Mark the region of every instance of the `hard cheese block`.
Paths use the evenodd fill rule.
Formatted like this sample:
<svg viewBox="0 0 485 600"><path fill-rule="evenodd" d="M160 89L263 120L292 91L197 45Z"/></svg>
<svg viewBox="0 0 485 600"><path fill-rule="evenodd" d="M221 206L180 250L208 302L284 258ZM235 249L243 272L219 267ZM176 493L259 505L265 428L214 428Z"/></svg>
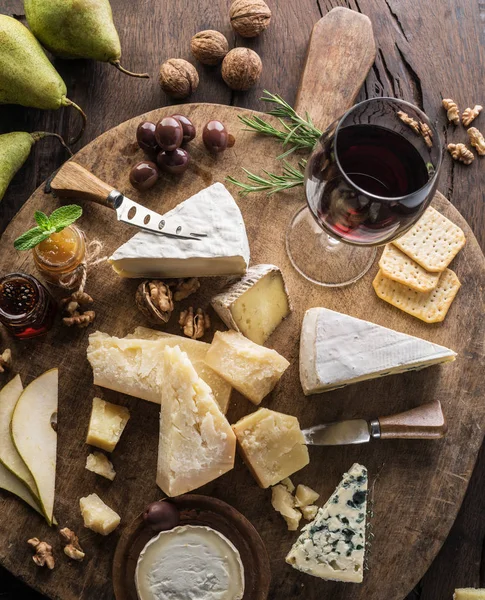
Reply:
<svg viewBox="0 0 485 600"><path fill-rule="evenodd" d="M366 468L358 464L354 464L348 473L344 474L342 481L325 505L319 510L315 519L301 530L301 534L286 557L286 562L302 572L325 579L346 582L363 582L365 545L368 476Z"/></svg>
<svg viewBox="0 0 485 600"><path fill-rule="evenodd" d="M140 554L135 574L135 582L139 600L185 599L210 600L242 600L244 593L244 570L238 550L227 538L214 529L204 526L184 525L161 533L149 541Z"/></svg>
<svg viewBox="0 0 485 600"><path fill-rule="evenodd" d="M164 350L162 375L163 381L160 421L160 432L157 475L157 483L167 496L176 496L193 490L213 480L232 469L234 465L236 438L227 420L221 411L209 387L197 374L186 353L182 352L178 346L172 347L166 346Z"/></svg>
<svg viewBox="0 0 485 600"><path fill-rule="evenodd" d="M100 448L111 453L114 450L119 440L130 417L128 409L105 401L99 398L94 398L93 403L86 443Z"/></svg>
<svg viewBox="0 0 485 600"><path fill-rule="evenodd" d="M84 522L84 526L101 535L107 535L113 531L120 523L121 519L119 515L102 501L98 495L94 493L88 496L80 498L80 506L81 512Z"/></svg>
<svg viewBox="0 0 485 600"><path fill-rule="evenodd" d="M260 486L266 488L276 484L309 464L309 456L307 447L297 418L292 416L263 408L244 417L232 426L238 441L238 446L246 463Z"/></svg>
<svg viewBox="0 0 485 600"><path fill-rule="evenodd" d="M281 272L278 267L268 264L252 266L242 279L234 283L212 299L211 304L224 322L228 327L242 333L245 337L258 344L262 345L282 321L291 311L289 298Z"/></svg>
<svg viewBox="0 0 485 600"><path fill-rule="evenodd" d="M250 257L250 251L244 223L240 210L228 190L220 183L215 183L180 204L163 216L173 218L180 222L184 232L208 234L200 239L177 239L142 231L120 247L109 259L115 271L122 277L135 278L153 277L157 278L170 277L201 277L208 276L241 275L246 272Z"/></svg>
<svg viewBox="0 0 485 600"><path fill-rule="evenodd" d="M265 348L254 343L236 331L219 332L215 333L211 347L206 356L206 363L236 389L255 404L259 404L265 396L271 392L289 365L288 361L274 350Z"/></svg>
<svg viewBox="0 0 485 600"><path fill-rule="evenodd" d="M151 340L159 340L163 347L168 346L172 347L176 345L187 354L198 375L209 385L223 413L227 412L232 390L232 386L228 383L206 364L205 359L207 353L210 348L210 344L203 342L143 327L137 327L133 333L125 337L129 339L133 338ZM157 401L160 402L160 395Z"/></svg>
<svg viewBox="0 0 485 600"><path fill-rule="evenodd" d="M312 308L306 312L303 320L300 343L300 378L303 390L306 395L330 390L360 381L422 368L454 360L457 354L448 348L359 319L324 308Z"/></svg>
<svg viewBox="0 0 485 600"><path fill-rule="evenodd" d="M453 596L453 600L485 600L485 589L463 588L460 589L456 589Z"/></svg>

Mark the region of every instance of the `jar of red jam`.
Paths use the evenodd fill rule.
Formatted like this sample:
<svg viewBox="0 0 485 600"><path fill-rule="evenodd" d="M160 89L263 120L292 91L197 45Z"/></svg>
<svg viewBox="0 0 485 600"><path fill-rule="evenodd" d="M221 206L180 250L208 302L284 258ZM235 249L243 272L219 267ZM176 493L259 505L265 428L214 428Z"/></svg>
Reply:
<svg viewBox="0 0 485 600"><path fill-rule="evenodd" d="M13 273L0 278L0 322L15 336L21 339L31 338L44 334L52 327L57 310L54 299L44 286L35 278L29 275L21 273Z"/></svg>

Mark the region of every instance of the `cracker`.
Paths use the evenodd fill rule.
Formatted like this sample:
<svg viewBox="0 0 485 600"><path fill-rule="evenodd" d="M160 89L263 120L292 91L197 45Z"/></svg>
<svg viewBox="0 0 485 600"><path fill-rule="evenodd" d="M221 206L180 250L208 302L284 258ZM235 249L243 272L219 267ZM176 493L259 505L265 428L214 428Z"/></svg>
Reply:
<svg viewBox="0 0 485 600"><path fill-rule="evenodd" d="M428 323L434 323L443 321L461 285L455 273L447 268L441 275L437 287L432 291L425 293L419 292L385 277L380 270L373 281L373 286L378 297L409 314Z"/></svg>
<svg viewBox="0 0 485 600"><path fill-rule="evenodd" d="M384 249L379 262L380 269L383 275L389 279L406 285L412 289L421 292L428 292L432 290L437 286L441 273L430 273L392 244L387 244Z"/></svg>
<svg viewBox="0 0 485 600"><path fill-rule="evenodd" d="M433 208L429 206L417 223L405 234L393 242L399 249L428 271L433 272L442 272L466 243L465 235L460 228Z"/></svg>

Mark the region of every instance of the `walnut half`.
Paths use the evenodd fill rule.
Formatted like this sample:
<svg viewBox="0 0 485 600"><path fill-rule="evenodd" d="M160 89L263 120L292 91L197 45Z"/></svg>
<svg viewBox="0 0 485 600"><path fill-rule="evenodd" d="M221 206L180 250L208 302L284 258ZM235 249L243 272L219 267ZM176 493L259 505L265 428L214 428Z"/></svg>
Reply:
<svg viewBox="0 0 485 600"><path fill-rule="evenodd" d="M73 531L66 527L60 530L59 533L62 541L65 545L64 549L64 553L70 558L79 562L83 560L85 556L85 554L80 545L77 535Z"/></svg>
<svg viewBox="0 0 485 600"><path fill-rule="evenodd" d="M209 329L211 325L210 316L200 308L198 308L194 315L194 308L190 307L189 309L181 312L179 319L179 325L182 327L184 335L192 339L199 339L203 337L207 329Z"/></svg>
<svg viewBox="0 0 485 600"><path fill-rule="evenodd" d="M6 370L10 370L12 367L12 354L10 349L6 349L1 355L0 353L0 373L4 373Z"/></svg>
<svg viewBox="0 0 485 600"><path fill-rule="evenodd" d="M141 313L154 323L159 324L164 324L168 322L174 309L171 289L167 284L162 281L157 280L147 281L142 282L138 287L135 298L136 304Z"/></svg>
<svg viewBox="0 0 485 600"><path fill-rule="evenodd" d="M461 143L455 144L449 143L447 148L451 155L453 159L461 162L467 165L471 164L474 160L474 156L472 152L467 148L465 144Z"/></svg>
<svg viewBox="0 0 485 600"><path fill-rule="evenodd" d="M53 570L55 566L55 561L52 552L52 546L46 543L41 541L37 538L30 538L27 543L36 551L33 557L33 561L37 566L42 567L47 566L48 569Z"/></svg>
<svg viewBox="0 0 485 600"><path fill-rule="evenodd" d="M485 156L485 139L482 133L476 128L472 127L467 130L468 135L470 140L470 144L476 149L477 153L481 156Z"/></svg>

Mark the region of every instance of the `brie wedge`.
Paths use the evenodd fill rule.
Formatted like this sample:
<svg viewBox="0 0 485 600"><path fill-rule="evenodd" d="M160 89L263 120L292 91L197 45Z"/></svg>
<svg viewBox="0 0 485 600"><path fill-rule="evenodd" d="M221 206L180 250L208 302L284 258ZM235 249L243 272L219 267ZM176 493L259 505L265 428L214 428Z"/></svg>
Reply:
<svg viewBox="0 0 485 600"><path fill-rule="evenodd" d="M209 527L186 525L164 531L149 541L140 554L135 573L135 583L139 600L242 600L244 593L244 570L238 550L224 535Z"/></svg>
<svg viewBox="0 0 485 600"><path fill-rule="evenodd" d="M327 391L365 380L424 368L433 365L455 360L456 353L448 348L356 318L324 308L312 308L306 312L303 320L300 343L300 379L305 395Z"/></svg>
<svg viewBox="0 0 485 600"><path fill-rule="evenodd" d="M209 387L197 374L186 353L182 352L178 346L173 347L165 346L163 356L162 381L163 379L160 419L160 431L157 476L157 483L167 496L175 496L189 492L217 478L234 467L236 438L227 420L221 411Z"/></svg>
<svg viewBox="0 0 485 600"><path fill-rule="evenodd" d="M115 270L120 276L130 278L199 277L212 276L241 275L245 273L249 263L250 255L249 246L244 223L240 210L231 194L221 183L216 183L186 200L164 215L166 218L173 217L179 220L184 226L184 231L208 234L200 239L176 239L143 231L138 233L116 251L109 260Z"/></svg>
<svg viewBox="0 0 485 600"><path fill-rule="evenodd" d="M358 464L354 464L348 473L344 474L342 481L327 502L318 512L316 518L302 529L299 537L286 557L286 562L302 572L328 580L359 583L363 581L365 546L368 476L366 468Z"/></svg>

